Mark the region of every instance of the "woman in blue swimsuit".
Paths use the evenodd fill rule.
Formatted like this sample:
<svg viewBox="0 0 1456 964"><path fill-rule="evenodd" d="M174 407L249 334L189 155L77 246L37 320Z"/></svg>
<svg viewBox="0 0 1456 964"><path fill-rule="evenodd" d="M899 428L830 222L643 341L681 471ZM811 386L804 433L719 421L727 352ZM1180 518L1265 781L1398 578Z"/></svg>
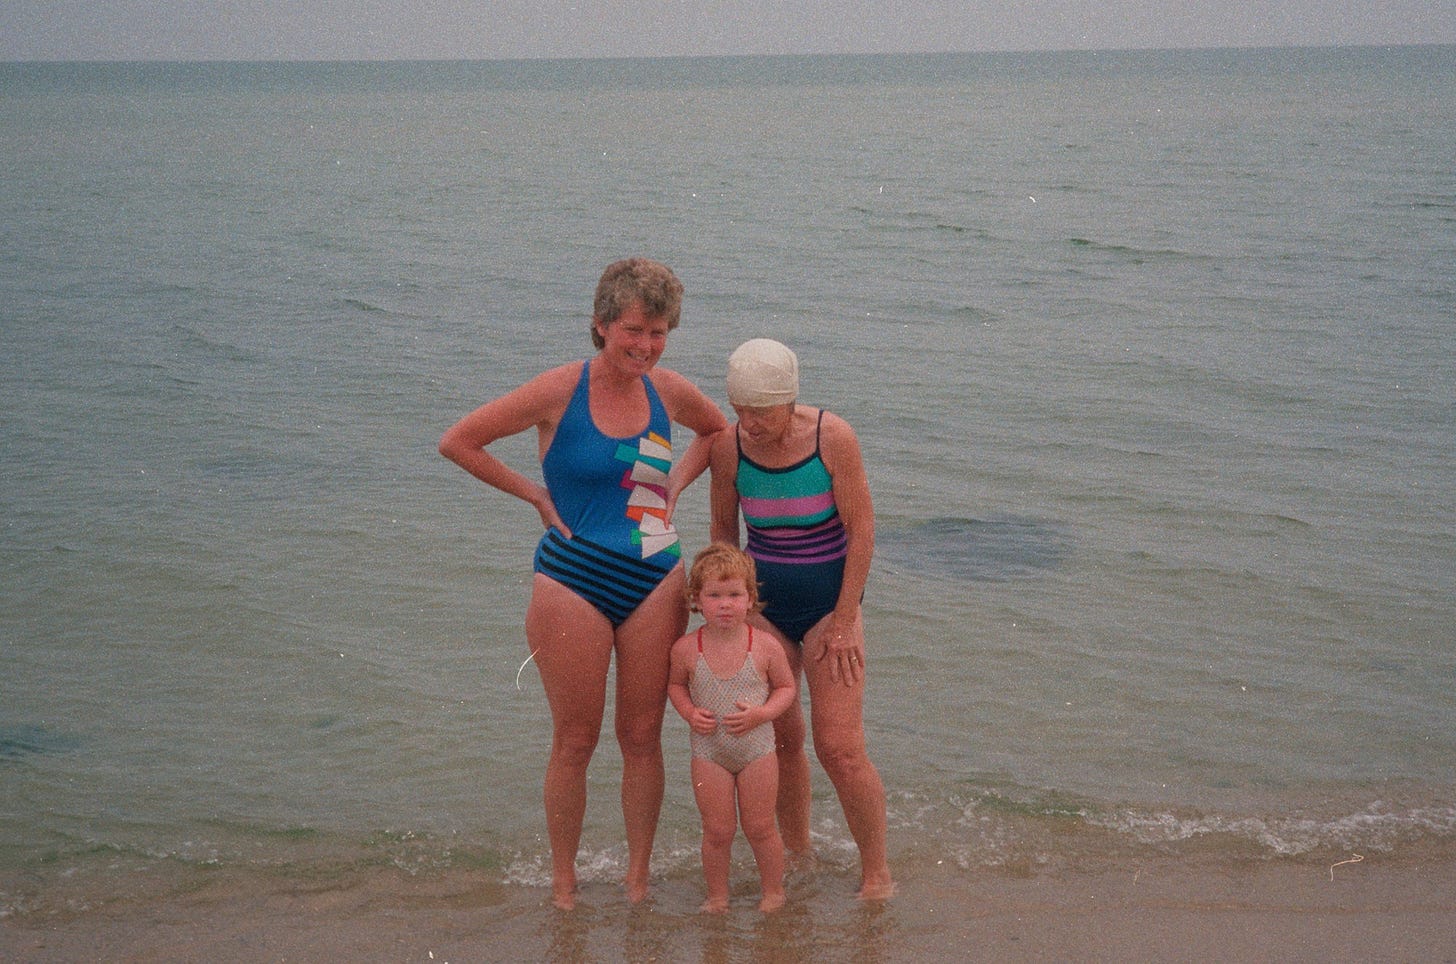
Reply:
<svg viewBox="0 0 1456 964"><path fill-rule="evenodd" d="M739 546L739 515L744 517L748 554L755 559L765 609L751 618L782 641L797 679L801 669L807 682L816 755L833 783L861 857L861 898L888 898L894 887L886 856L886 808L883 784L867 753L863 723L865 643L860 608L874 547L874 512L858 442L848 423L831 413L798 403L798 364L793 352L775 340L754 339L740 346L729 359L728 395L739 421L712 443L712 540ZM775 720L780 774L777 818L786 848L801 852L809 850L810 773L805 749L806 727L798 702Z"/></svg>
<svg viewBox="0 0 1456 964"><path fill-rule="evenodd" d="M616 653L615 728L624 763L621 794L629 854L626 889L633 902L646 897L650 855L664 788L661 736L671 646L687 626L680 544L670 520L679 494L705 469L712 438L727 426L721 410L681 374L656 366L680 314L682 285L666 265L638 257L610 264L598 284L590 333L598 352L591 360L555 367L459 420L440 440L441 453L487 484L533 505L546 529L535 554L533 587L526 617L527 640L552 710L553 738L543 791L553 864L553 901L562 909L575 906L576 862L585 810L587 768L602 728L610 663ZM544 485L506 465L486 449L491 442L532 429L537 430ZM675 465L672 458L671 425L674 421L697 434Z"/></svg>

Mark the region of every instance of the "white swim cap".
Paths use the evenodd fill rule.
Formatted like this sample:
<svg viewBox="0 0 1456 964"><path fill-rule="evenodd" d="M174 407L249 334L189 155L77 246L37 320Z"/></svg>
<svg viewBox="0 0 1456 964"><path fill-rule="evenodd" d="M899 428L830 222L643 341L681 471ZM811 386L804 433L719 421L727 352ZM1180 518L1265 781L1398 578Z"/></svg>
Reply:
<svg viewBox="0 0 1456 964"><path fill-rule="evenodd" d="M798 394L798 363L795 354L783 344L767 338L756 338L743 343L731 354L728 364L727 387L730 402L737 406L757 408L777 406L795 401Z"/></svg>

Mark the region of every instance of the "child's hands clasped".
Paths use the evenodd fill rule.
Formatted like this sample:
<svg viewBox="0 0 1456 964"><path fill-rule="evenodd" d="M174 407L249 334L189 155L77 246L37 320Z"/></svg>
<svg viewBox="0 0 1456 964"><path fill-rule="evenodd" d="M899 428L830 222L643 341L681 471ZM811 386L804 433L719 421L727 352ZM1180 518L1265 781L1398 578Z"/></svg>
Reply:
<svg viewBox="0 0 1456 964"><path fill-rule="evenodd" d="M762 723L766 721L763 706L751 706L742 701L735 703L738 711L723 715L721 722L724 728L732 735L739 736L746 734Z"/></svg>
<svg viewBox="0 0 1456 964"><path fill-rule="evenodd" d="M693 707L691 716L687 720L692 730L700 735L710 735L717 731L719 722L716 716L710 711L701 707Z"/></svg>

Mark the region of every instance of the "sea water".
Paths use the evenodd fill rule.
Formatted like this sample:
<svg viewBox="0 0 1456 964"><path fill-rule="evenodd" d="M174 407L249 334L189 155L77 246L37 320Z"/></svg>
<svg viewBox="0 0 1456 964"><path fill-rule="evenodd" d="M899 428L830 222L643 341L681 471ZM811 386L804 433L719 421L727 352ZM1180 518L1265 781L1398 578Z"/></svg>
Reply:
<svg viewBox="0 0 1456 964"><path fill-rule="evenodd" d="M683 320L663 359L723 404L725 357L744 338L771 335L800 353L804 400L844 415L861 439L877 510L878 553L867 591L867 738L888 790L892 864L903 877L926 865L984 868L1197 844L1243 859L1417 847L1456 836L1456 351L1456 122L1456 48L1398 48L480 63L0 64L0 874L0 917L46 906L45 880L86 879L93 894L124 892L136 868L270 868L305 879L338 866L419 873L469 866L511 888L549 881L540 785L551 727L522 629L537 515L437 456L438 435L460 415L550 366L587 356L591 289L608 261L640 253L671 263L687 285ZM697 818L687 780L687 729L668 714L668 787L653 872L695 883ZM586 881L618 881L625 863L610 726L595 760L581 863ZM830 786L815 770L816 845L852 878L854 855ZM678 518L689 554L707 541L706 484L688 492ZM515 467L535 473L533 438L498 444Z"/></svg>

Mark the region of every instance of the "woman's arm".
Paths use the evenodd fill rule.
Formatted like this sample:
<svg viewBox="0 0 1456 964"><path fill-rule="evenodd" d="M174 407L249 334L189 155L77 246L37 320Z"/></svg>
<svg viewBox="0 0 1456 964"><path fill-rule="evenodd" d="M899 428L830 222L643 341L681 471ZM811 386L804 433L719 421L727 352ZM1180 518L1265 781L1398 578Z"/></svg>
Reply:
<svg viewBox="0 0 1456 964"><path fill-rule="evenodd" d="M874 550L875 528L873 504L857 437L847 422L832 413L826 413L821 438L821 455L830 474L836 506L846 530L847 554L840 592L829 622L821 627L822 647L814 658L837 657L831 660L831 678L839 676L839 651L846 650L848 675L842 678L847 685L859 679L863 669L863 636L856 629L861 601L867 582Z"/></svg>
<svg viewBox="0 0 1456 964"><path fill-rule="evenodd" d="M651 376L671 420L695 432L695 439L675 462L669 474L667 497L669 522L679 496L697 479L708 466L713 440L728 424L719 407L690 381L674 371L659 368L654 370Z"/></svg>
<svg viewBox="0 0 1456 964"><path fill-rule="evenodd" d="M836 506L846 530L848 553L842 585L835 611L837 616L851 617L858 608L866 586L874 550L875 526L873 504L857 438L848 423L832 413L826 413L820 451L830 475Z"/></svg>
<svg viewBox="0 0 1456 964"><path fill-rule="evenodd" d="M723 542L736 547L740 545L739 505L736 487L737 451L735 431L730 427L717 435L713 442L709 459L711 471L710 496L711 517L710 538L712 542Z"/></svg>
<svg viewBox="0 0 1456 964"><path fill-rule="evenodd" d="M536 427L544 436L552 431L568 403L581 370L579 363L550 370L501 397L486 403L461 419L445 432L439 443L440 453L486 484L529 503L537 510L545 527L556 527L569 537L545 486L514 470L486 449L492 442Z"/></svg>

